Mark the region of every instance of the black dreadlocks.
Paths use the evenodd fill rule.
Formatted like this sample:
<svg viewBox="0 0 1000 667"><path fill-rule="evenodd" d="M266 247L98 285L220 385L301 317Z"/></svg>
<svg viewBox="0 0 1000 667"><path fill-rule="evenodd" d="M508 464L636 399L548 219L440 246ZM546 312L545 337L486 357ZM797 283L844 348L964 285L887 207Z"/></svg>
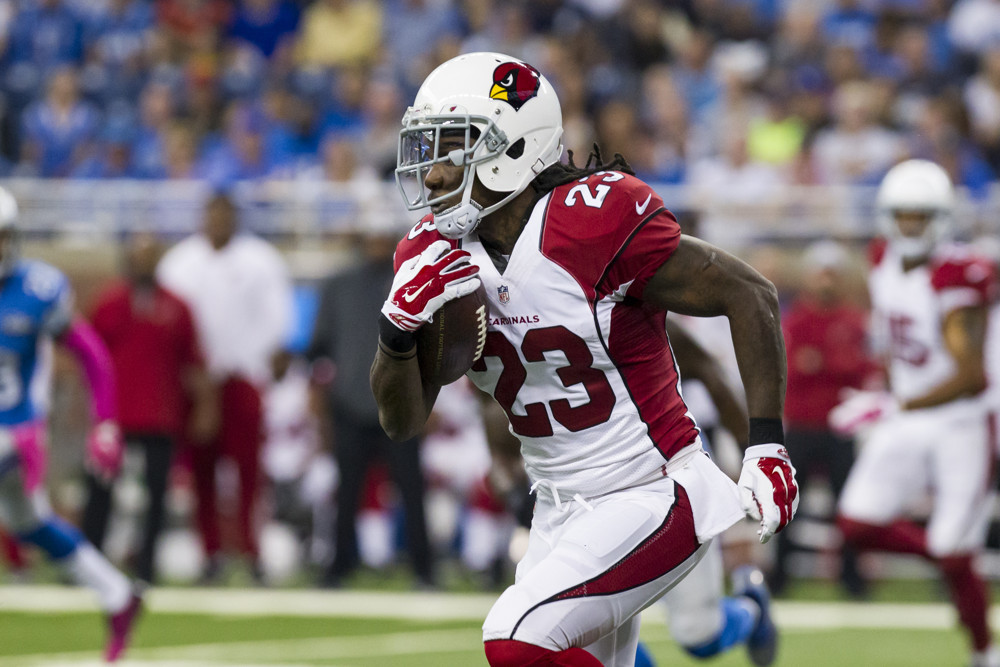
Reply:
<svg viewBox="0 0 1000 667"><path fill-rule="evenodd" d="M557 162L544 170L532 181L532 186L539 195L543 195L557 187L600 171L619 171L632 175L636 174L624 157L619 153L615 153L611 162L603 163L600 147L595 142L585 165L581 168L575 165L573 150L567 150L568 162L565 164Z"/></svg>

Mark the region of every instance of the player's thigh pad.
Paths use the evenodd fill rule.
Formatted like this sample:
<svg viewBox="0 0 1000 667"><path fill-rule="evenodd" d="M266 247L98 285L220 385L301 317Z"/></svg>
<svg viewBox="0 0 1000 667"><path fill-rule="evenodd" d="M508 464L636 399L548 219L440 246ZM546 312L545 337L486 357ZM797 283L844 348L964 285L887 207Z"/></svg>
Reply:
<svg viewBox="0 0 1000 667"><path fill-rule="evenodd" d="M42 488L38 487L31 490L27 490L21 466L17 466L0 476L0 523L9 531L13 533L21 533L29 531L37 527L52 513Z"/></svg>
<svg viewBox="0 0 1000 667"><path fill-rule="evenodd" d="M640 617L635 616L625 622L613 632L584 647L591 654L603 665L616 667L634 664L639 641Z"/></svg>
<svg viewBox="0 0 1000 667"><path fill-rule="evenodd" d="M484 640L513 639L555 650L587 646L614 631L676 583L702 556L706 548L698 544L688 494L667 477L655 482L593 499L589 508L578 502L563 505L560 511L544 500L537 502L528 552L518 567L517 581L496 601L483 626Z"/></svg>
<svg viewBox="0 0 1000 667"><path fill-rule="evenodd" d="M928 548L930 555L939 557L972 552L981 549L984 543L993 506L992 483L996 460L990 418L987 414L970 416L956 414L954 419L942 420L935 424L933 439L939 442L932 450L933 504L927 530Z"/></svg>
<svg viewBox="0 0 1000 667"><path fill-rule="evenodd" d="M723 596L724 574L722 551L720 538L714 538L705 555L686 576L661 598L661 602L667 608L669 633L681 645L687 647L701 646L715 639L722 631L724 620L721 604Z"/></svg>
<svg viewBox="0 0 1000 667"><path fill-rule="evenodd" d="M901 414L888 419L875 426L862 445L860 453L850 473L839 502L839 511L849 519L876 524L886 524L896 519L924 495L930 481L927 422L918 415Z"/></svg>

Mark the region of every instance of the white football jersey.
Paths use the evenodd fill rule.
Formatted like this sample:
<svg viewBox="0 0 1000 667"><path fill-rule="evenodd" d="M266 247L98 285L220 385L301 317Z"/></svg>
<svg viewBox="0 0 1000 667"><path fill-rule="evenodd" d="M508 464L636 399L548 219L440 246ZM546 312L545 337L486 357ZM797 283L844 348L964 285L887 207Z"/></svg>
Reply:
<svg viewBox="0 0 1000 667"><path fill-rule="evenodd" d="M990 312L990 318L988 326L986 346L986 364L989 386L987 398L990 410L1000 413L1000 303L994 303Z"/></svg>
<svg viewBox="0 0 1000 667"><path fill-rule="evenodd" d="M502 405L521 444L526 469L532 481L549 480L565 499L580 494L588 498L635 484L660 470L671 456L695 441L699 432L678 391L678 375L665 330L664 313L639 301L646 283L677 247L681 233L673 215L665 209L661 199L642 181L619 172L601 172L554 189L536 203L503 271L499 271L474 235L461 242L479 268L489 302L489 327L483 355L468 376ZM396 266L440 238L429 215L397 247Z"/></svg>
<svg viewBox="0 0 1000 667"><path fill-rule="evenodd" d="M952 376L956 368L955 361L946 347L943 336L943 324L946 316L955 309L990 304L995 286L995 275L989 263L964 246L949 244L938 249L927 263L904 272L901 257L888 245L883 247L880 243L873 254L873 266L869 276L872 311L873 337L886 360L892 392L902 402L926 394Z"/></svg>

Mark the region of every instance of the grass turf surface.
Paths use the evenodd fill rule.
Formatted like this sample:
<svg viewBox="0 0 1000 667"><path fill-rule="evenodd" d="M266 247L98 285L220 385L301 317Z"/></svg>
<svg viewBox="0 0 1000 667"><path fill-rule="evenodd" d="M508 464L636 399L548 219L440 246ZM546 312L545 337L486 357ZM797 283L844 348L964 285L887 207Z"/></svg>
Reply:
<svg viewBox="0 0 1000 667"><path fill-rule="evenodd" d="M480 642L480 607L489 596L466 599L453 618L428 619L450 603L461 604L463 596L428 596L416 593L393 593L386 599L372 593L364 605L366 593L318 593L292 599L293 604L313 598L322 603L309 610L288 609L289 598L262 592L165 590L163 597L155 590L123 667L208 667L218 665L279 665L286 667L321 665L341 667L382 666L417 667L486 666ZM854 605L842 602L792 602L778 602L779 624L784 626L777 666L816 667L851 665L883 667L903 666L956 667L967 663L966 646L949 610L942 605L916 602L902 605ZM89 598L69 589L42 587L34 597L48 596L53 601L44 612L8 611L18 604L3 601L31 595L31 588L0 600L0 667L71 666L97 666L104 629L100 615L80 603ZM692 660L673 644L660 614L655 608L643 618L642 636L660 666L710 665L721 667L749 665L742 647L707 663ZM198 612L236 595L228 611ZM818 592L807 586L792 592L814 596ZM927 599L927 588L910 592L912 597ZM176 614L179 599L191 609ZM59 602L65 598L69 611L59 611ZM390 618L373 617L382 607ZM869 622L880 627L861 627Z"/></svg>
<svg viewBox="0 0 1000 667"><path fill-rule="evenodd" d="M479 622L439 622L431 624L410 621L269 617L240 619L168 614L150 614L139 630L126 664L255 665L305 665L431 667L487 665L480 647ZM830 630L784 632L777 665L822 667L846 665L897 666L943 666L964 664L965 649L958 631L912 630ZM0 662L2 666L50 664L96 664L102 627L94 614L46 614L0 613ZM643 639L660 665L702 665L684 654L669 640L665 627L646 622L643 628ZM749 664L742 649L738 648L710 663L719 667Z"/></svg>

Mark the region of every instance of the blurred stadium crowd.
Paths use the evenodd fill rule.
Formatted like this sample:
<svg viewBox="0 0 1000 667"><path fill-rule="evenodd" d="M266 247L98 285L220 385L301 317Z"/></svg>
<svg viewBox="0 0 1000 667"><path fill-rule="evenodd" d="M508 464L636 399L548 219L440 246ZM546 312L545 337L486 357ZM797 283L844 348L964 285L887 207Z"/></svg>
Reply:
<svg viewBox="0 0 1000 667"><path fill-rule="evenodd" d="M526 59L548 73L563 103L568 147L584 156L595 139L606 151L626 154L641 178L657 183L682 183L713 188L739 171L739 186L760 194L783 184L872 184L902 155L935 159L975 195L984 197L1000 166L1000 6L991 0L544 0L529 2L485 0L154 0L6 0L0 3L3 108L0 175L80 178L206 179L219 184L245 179L303 177L320 172L335 179L360 168L383 178L392 173L400 112L432 67L463 50L495 50Z"/></svg>
<svg viewBox="0 0 1000 667"><path fill-rule="evenodd" d="M246 226L261 230L252 220L286 214L282 207L246 207L248 197L301 197L303 190L268 190L265 185L286 181L341 186L353 197L376 200L371 210L314 207L313 216L291 210L309 225L339 216L377 231L347 248L351 260L378 234L396 234L405 218L392 185L400 118L420 83L435 66L464 51L490 50L523 58L547 74L562 101L566 145L582 164L595 141L606 155L621 152L639 175L662 191L683 192L684 203L664 195L671 209L702 209L701 230L714 243L799 218L817 237L829 231L809 211L779 204L794 186L874 187L890 167L907 156L935 160L947 170L967 202L1000 205L1000 0L0 0L0 175L21 198L27 224L46 206L66 221L85 214L67 203L90 194L63 196L44 179L196 181L211 190L234 186ZM273 435L288 446L265 444L263 464L272 481L272 511L296 533L264 533L261 549L280 543L287 554L321 563L331 558L336 467L328 456L317 456L328 427L308 415L308 374L300 357L275 359ZM490 465L470 396L455 386L423 451L430 483L428 519L434 551L456 547L455 524L465 520L467 564L498 583L513 522L497 499L485 497L480 474ZM374 468L359 512L359 554L363 563L381 568L393 560L400 525L383 466ZM861 261L826 245L806 257L814 270L837 273L837 297L863 302ZM811 287L774 247L758 246L744 254L780 288L785 307ZM169 578L195 578L206 573L182 557L193 538L167 532ZM299 329L289 352L302 353L311 334L318 293L305 288L298 303ZM134 523L107 547L120 559L128 557L128 535L142 529ZM118 504L139 507L137 487L126 485ZM830 530L806 545L837 549ZM291 270L301 284L318 273L297 264ZM167 202L165 216L202 216ZM190 520L192 509L179 500L168 511ZM233 487L232 471L222 470L222 496ZM114 214L141 219L140 209L123 207ZM296 543L303 534L312 534L305 554ZM873 217L853 237L871 235ZM827 557L825 573L837 572Z"/></svg>

